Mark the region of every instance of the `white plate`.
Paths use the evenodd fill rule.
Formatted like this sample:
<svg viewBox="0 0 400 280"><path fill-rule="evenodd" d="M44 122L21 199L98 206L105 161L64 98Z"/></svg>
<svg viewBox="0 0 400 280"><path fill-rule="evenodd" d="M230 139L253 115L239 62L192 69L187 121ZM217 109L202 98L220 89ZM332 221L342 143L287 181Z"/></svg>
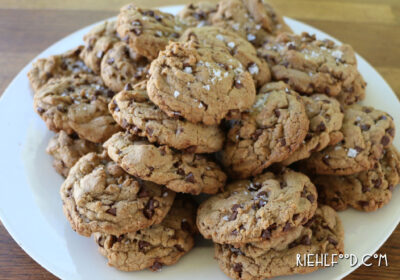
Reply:
<svg viewBox="0 0 400 280"><path fill-rule="evenodd" d="M72 231L62 212L62 205L59 195L59 188L63 180L52 168L51 159L45 152L45 148L52 133L48 131L44 123L32 110L32 95L27 76L31 62L14 79L4 93L0 101L0 124L2 135L0 150L0 174L1 178L0 199L0 216L3 223L16 242L36 261L58 277L65 279L145 279L224 279L228 278L219 270L213 255L213 249L210 242L203 241L176 265L163 268L162 273L152 273L148 271L131 273L121 272L106 265L106 260L97 251L95 242L90 238L82 237ZM373 213L366 213L350 210L340 213L345 229L345 251L361 258L364 254L373 254L387 239L398 224L400 216L400 191L395 190L390 204ZM397 127L400 127L400 105L393 91L378 73L361 57L357 55L360 71L368 83L367 90L367 99L363 102L389 112L394 118ZM280 279L336 279L344 277L357 267L350 267L349 261L341 261L339 265L306 275L282 278ZM68 36L45 50L39 57L44 57L63 52L82 43L82 37L93 26L88 26ZM316 34L320 38L332 38L323 32L292 19L285 19L296 33L303 31ZM172 6L161 9L167 12L176 13L182 6ZM394 142L399 149L399 136Z"/></svg>

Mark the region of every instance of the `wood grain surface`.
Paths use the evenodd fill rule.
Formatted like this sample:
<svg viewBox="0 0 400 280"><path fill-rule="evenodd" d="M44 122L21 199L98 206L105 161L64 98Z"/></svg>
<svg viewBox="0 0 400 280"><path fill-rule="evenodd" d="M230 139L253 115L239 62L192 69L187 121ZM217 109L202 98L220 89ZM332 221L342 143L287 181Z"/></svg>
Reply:
<svg viewBox="0 0 400 280"><path fill-rule="evenodd" d="M270 0L285 15L300 20L326 32L344 42L351 44L358 53L366 59L380 72L400 98L400 0ZM70 33L87 25L117 14L119 7L131 1L127 0L21 0L0 0L0 95L18 72L31 60L47 47ZM0 223L0 279L56 279L53 275L41 267L20 249ZM378 267L375 261L371 267L363 266L344 279L400 279L400 274L400 225L393 234L381 248L378 252L387 255L389 267ZM152 7L182 4L197 1L183 0L137 0L133 2L146 7Z"/></svg>

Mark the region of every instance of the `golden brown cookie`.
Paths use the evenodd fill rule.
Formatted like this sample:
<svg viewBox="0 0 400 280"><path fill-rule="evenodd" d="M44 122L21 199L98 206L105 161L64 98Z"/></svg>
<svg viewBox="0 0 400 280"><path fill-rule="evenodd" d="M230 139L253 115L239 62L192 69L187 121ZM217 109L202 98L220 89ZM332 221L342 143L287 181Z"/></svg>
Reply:
<svg viewBox="0 0 400 280"><path fill-rule="evenodd" d="M223 189L227 176L223 173L218 165L204 156L190 153L184 153L171 149L165 145L154 145L142 138L125 133L120 132L112 136L104 145L110 157L122 167L128 173L144 180L151 181L165 186L174 191L179 192L190 193L196 195L202 193L214 194Z"/></svg>

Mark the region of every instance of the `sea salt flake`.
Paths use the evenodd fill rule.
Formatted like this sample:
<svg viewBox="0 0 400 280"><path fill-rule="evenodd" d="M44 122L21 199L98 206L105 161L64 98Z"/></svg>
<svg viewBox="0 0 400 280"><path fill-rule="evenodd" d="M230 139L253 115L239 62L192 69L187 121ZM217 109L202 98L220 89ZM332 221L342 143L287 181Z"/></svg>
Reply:
<svg viewBox="0 0 400 280"><path fill-rule="evenodd" d="M223 41L224 41L224 36L220 34L217 34L216 37L218 40Z"/></svg>
<svg viewBox="0 0 400 280"><path fill-rule="evenodd" d="M257 65L256 64L252 64L248 69L250 73L250 74L254 75L259 73L259 69Z"/></svg>
<svg viewBox="0 0 400 280"><path fill-rule="evenodd" d="M255 35L251 34L248 34L247 36L247 40L250 41L254 41L256 39Z"/></svg>
<svg viewBox="0 0 400 280"><path fill-rule="evenodd" d="M203 88L207 90L208 92L210 89L210 85L203 85Z"/></svg>
<svg viewBox="0 0 400 280"><path fill-rule="evenodd" d="M356 157L358 153L357 150L353 149L354 148L349 148L347 155L349 157L354 158Z"/></svg>
<svg viewBox="0 0 400 280"><path fill-rule="evenodd" d="M229 220L229 216L227 215L222 218L224 221L228 221Z"/></svg>
<svg viewBox="0 0 400 280"><path fill-rule="evenodd" d="M177 98L180 94L180 92L176 90L174 92L174 97Z"/></svg>
<svg viewBox="0 0 400 280"><path fill-rule="evenodd" d="M339 50L336 50L331 53L333 57L335 57L337 59L341 59L343 55L343 52Z"/></svg>
<svg viewBox="0 0 400 280"><path fill-rule="evenodd" d="M230 42L226 45L228 45L228 47L233 48L235 47L235 43L234 42Z"/></svg>
<svg viewBox="0 0 400 280"><path fill-rule="evenodd" d="M188 66L189 67L185 67L184 70L185 73L192 74L192 68Z"/></svg>

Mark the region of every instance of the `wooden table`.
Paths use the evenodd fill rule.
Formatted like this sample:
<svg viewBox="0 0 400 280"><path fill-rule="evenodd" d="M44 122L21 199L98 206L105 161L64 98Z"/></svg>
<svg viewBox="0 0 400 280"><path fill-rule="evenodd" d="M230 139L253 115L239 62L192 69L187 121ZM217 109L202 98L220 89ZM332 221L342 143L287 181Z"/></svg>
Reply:
<svg viewBox="0 0 400 280"><path fill-rule="evenodd" d="M392 87L400 98L400 0L271 0L285 15L303 21L320 29L353 46L357 52L365 58L379 71ZM1 0L0 5L0 93L2 93L12 79L21 69L25 65L41 51L68 34L82 27L105 18L115 15L120 6L130 1L122 0L83 0ZM0 223L0 279L53 279L56 278L35 262L19 248ZM361 267L345 279L400 279L400 226L378 252L388 255L389 267L378 267L375 262L372 267ZM136 3L143 6L154 6L180 4L188 3L190 0L137 0Z"/></svg>

